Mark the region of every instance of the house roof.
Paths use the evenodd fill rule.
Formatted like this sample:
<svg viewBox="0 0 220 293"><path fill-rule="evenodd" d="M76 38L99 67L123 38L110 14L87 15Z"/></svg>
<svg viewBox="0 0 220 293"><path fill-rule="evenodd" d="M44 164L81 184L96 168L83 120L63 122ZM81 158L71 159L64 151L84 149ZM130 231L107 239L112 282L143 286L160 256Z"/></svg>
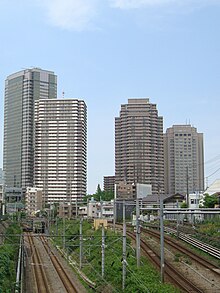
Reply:
<svg viewBox="0 0 220 293"><path fill-rule="evenodd" d="M218 193L220 193L220 179L218 179L213 182L215 183L213 183L205 190L204 194L208 194L211 195Z"/></svg>
<svg viewBox="0 0 220 293"><path fill-rule="evenodd" d="M178 194L171 195L169 194L161 195L161 199L162 198L164 202L175 201L179 199L183 200L185 197L183 195L176 193ZM160 197L157 195L148 195L147 197L143 198L143 202L158 203L160 202Z"/></svg>

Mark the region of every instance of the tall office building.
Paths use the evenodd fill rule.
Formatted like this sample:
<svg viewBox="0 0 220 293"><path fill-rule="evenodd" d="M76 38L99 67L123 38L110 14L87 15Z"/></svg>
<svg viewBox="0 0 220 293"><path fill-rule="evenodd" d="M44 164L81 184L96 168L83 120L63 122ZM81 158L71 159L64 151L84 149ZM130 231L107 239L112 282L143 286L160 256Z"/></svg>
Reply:
<svg viewBox="0 0 220 293"><path fill-rule="evenodd" d="M84 101L76 99L49 99L35 101L35 161L34 165L35 173L34 183L36 187L43 189L43 199L47 202L64 201L73 202L81 199L86 195L87 153L87 109Z"/></svg>
<svg viewBox="0 0 220 293"><path fill-rule="evenodd" d="M34 102L39 99L54 99L57 95L57 79L53 72L36 68L19 71L7 77L5 84L4 124L4 145L3 166L5 182L5 185L9 187L17 187L25 189L28 186L33 186L33 171L34 157L33 146L34 108Z"/></svg>
<svg viewBox="0 0 220 293"><path fill-rule="evenodd" d="M148 98L144 98L142 99L139 98L135 99L128 99L128 104L121 105L120 117L115 118L115 178L116 184L123 181L129 184L135 183L150 184L152 185L152 193L157 194L164 191L164 172L163 149L163 117L158 116L158 112L155 104L150 103Z"/></svg>
<svg viewBox="0 0 220 293"><path fill-rule="evenodd" d="M198 133L196 128L189 125L173 125L172 127L167 129L166 133L164 135L164 147L165 169L165 192L169 194L177 194L175 193L185 194L204 190L204 161L203 138L203 133Z"/></svg>

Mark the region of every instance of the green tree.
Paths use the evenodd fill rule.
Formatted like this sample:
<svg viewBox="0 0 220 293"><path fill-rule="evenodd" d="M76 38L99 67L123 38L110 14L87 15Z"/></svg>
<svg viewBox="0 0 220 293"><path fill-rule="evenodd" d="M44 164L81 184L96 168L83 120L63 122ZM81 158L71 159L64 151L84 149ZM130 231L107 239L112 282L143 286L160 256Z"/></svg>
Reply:
<svg viewBox="0 0 220 293"><path fill-rule="evenodd" d="M218 199L216 194L211 195L207 194L206 193L204 200L204 207L207 208L214 208L215 204L219 203L218 202Z"/></svg>
<svg viewBox="0 0 220 293"><path fill-rule="evenodd" d="M96 201L101 201L99 200L105 201L109 201L113 199L114 197L114 191L110 190L112 191L107 191L101 190L100 184L98 184L96 191L96 193L89 195L87 195L84 199L85 201L89 200L93 197Z"/></svg>
<svg viewBox="0 0 220 293"><path fill-rule="evenodd" d="M95 195L96 195L96 199L101 200L102 198L103 193L101 189L100 184L98 184L97 189Z"/></svg>
<svg viewBox="0 0 220 293"><path fill-rule="evenodd" d="M181 204L181 208L188 208L188 206L186 202L182 202Z"/></svg>

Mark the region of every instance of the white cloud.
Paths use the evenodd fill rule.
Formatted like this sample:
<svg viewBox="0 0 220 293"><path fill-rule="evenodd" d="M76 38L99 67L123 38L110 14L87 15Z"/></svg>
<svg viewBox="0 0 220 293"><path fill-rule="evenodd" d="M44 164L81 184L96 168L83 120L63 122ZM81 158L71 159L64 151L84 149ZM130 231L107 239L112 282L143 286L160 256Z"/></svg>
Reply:
<svg viewBox="0 0 220 293"><path fill-rule="evenodd" d="M90 28L93 26L92 22L96 15L97 11L97 5L99 0L38 0L41 6L45 8L48 19L51 24L62 28L71 30L80 31Z"/></svg>
<svg viewBox="0 0 220 293"><path fill-rule="evenodd" d="M111 6L116 8L123 9L135 9L144 7L155 6L161 6L169 4L174 4L182 6L191 5L199 6L203 5L207 4L205 5L220 3L220 0L109 0Z"/></svg>
<svg viewBox="0 0 220 293"><path fill-rule="evenodd" d="M45 9L48 20L52 25L65 29L80 31L97 28L94 26L98 19L98 14L102 8L107 7L105 8L126 9L136 9L152 7L156 6L163 7L172 7L184 11L184 7L192 9L203 6L204 5L219 4L220 0L35 0L39 5Z"/></svg>
<svg viewBox="0 0 220 293"><path fill-rule="evenodd" d="M109 0L112 6L116 8L125 9L129 9L140 8L146 6L150 6L161 5L169 3L176 2L176 0Z"/></svg>

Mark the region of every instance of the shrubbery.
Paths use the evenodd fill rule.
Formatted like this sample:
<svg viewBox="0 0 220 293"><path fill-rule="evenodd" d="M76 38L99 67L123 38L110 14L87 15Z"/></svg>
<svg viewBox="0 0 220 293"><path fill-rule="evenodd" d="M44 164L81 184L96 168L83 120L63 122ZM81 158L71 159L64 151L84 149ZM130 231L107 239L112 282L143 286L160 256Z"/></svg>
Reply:
<svg viewBox="0 0 220 293"><path fill-rule="evenodd" d="M122 233L115 234L110 230L105 231L105 275L103 280L101 276L101 257L102 259L101 250L101 229L95 231L90 223L83 221L83 252L84 258L82 271L88 276L90 280L96 283L96 292L122 292ZM179 292L178 290L167 284L160 284L160 275L145 258L141 258L141 267L137 270L135 252L131 245L131 241L127 237L127 266L125 290L126 293L141 292L158 292L168 293ZM65 243L70 255L79 263L79 221L65 221ZM61 236L63 229L62 222L59 224L58 232ZM62 245L62 238L56 237L53 240L58 241L58 245Z"/></svg>
<svg viewBox="0 0 220 293"><path fill-rule="evenodd" d="M14 291L14 289L16 278L16 271L17 259L19 244L20 237L16 236L11 236L11 234L17 234L17 235L21 233L21 231L17 224L10 224L5 233L5 238L4 242L0 247L0 265L1 263L0 270L0 293L10 293Z"/></svg>

